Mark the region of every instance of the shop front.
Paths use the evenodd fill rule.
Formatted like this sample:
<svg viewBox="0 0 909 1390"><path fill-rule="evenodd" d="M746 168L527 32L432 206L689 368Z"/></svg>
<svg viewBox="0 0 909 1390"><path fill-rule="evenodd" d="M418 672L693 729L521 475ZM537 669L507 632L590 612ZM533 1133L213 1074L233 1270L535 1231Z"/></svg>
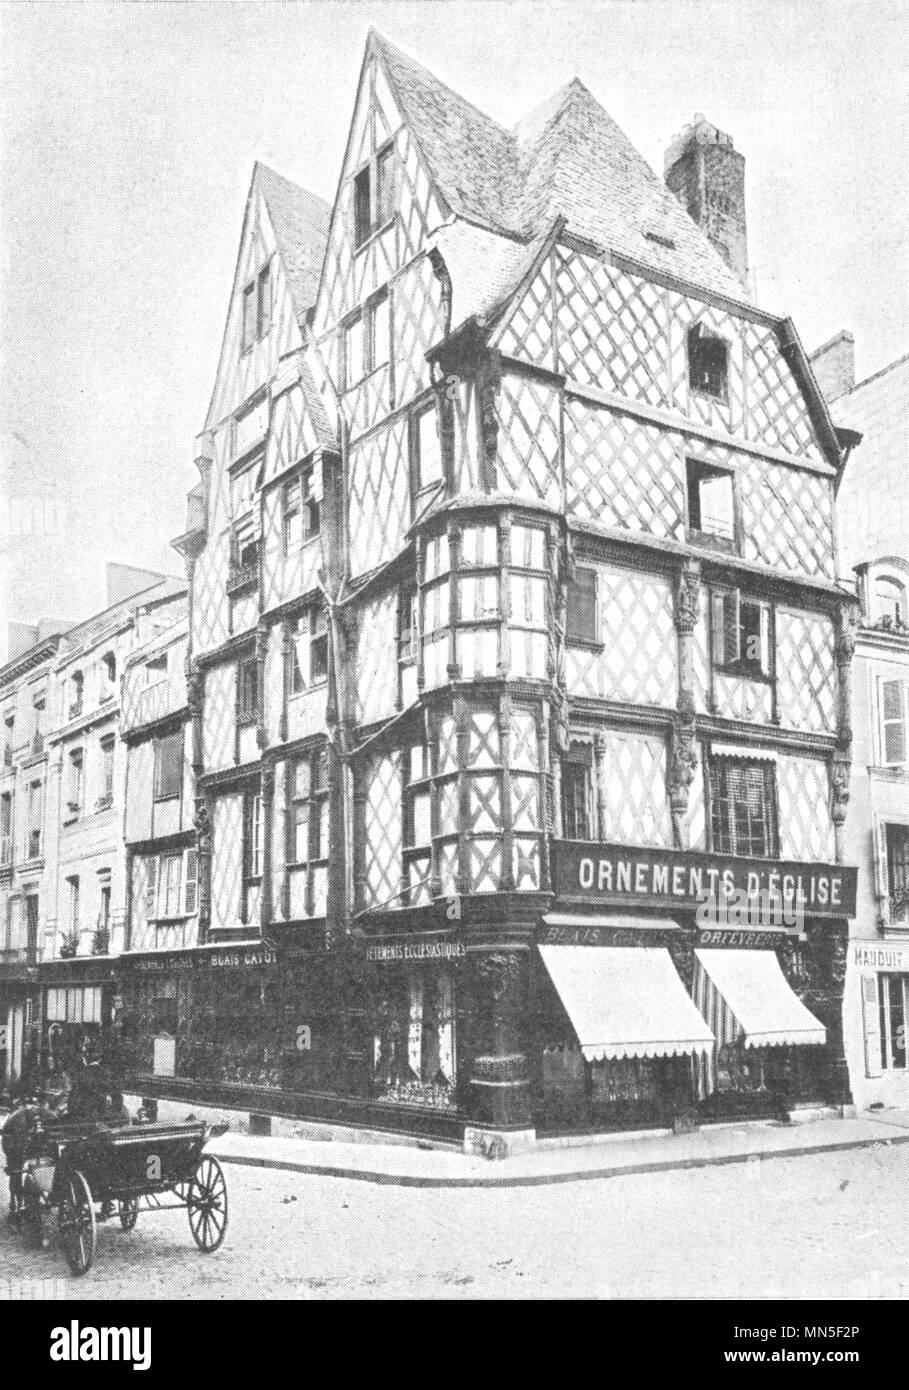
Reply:
<svg viewBox="0 0 909 1390"><path fill-rule="evenodd" d="M555 844L556 901L539 926L535 989L536 1071L534 1082L534 1118L539 1130L642 1127L772 1115L782 1117L799 1103L846 1104L849 1096L841 1023L848 920L854 911L855 870L842 866L733 859L694 853L564 841Z"/></svg>
<svg viewBox="0 0 909 1390"><path fill-rule="evenodd" d="M459 1030L456 1013L458 970L465 957L464 945L449 938L416 938L404 940L389 939L370 943L366 949L369 1004L369 1063L371 1092L376 1102L383 1106L418 1107L429 1111L454 1112L459 1106L458 1067Z"/></svg>
<svg viewBox="0 0 909 1390"><path fill-rule="evenodd" d="M850 940L844 1014L850 1075L855 1102L859 1107L880 1106L909 1107L909 1050L907 1046L907 1027L909 1023L909 943L879 938L868 940Z"/></svg>

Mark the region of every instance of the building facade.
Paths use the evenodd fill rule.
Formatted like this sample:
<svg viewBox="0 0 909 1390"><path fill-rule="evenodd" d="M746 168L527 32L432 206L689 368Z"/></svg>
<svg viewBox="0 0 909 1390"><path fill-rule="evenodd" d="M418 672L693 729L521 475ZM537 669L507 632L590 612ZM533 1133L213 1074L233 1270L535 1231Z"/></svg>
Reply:
<svg viewBox="0 0 909 1390"><path fill-rule="evenodd" d="M46 915L45 843L45 810L48 760L47 737L51 710L52 668L62 639L58 629L70 625L50 623L16 632L9 659L0 672L0 711L3 745L0 773L0 1052L0 1090L19 1082L38 1018L37 966L42 938L42 923Z"/></svg>
<svg viewBox="0 0 909 1390"><path fill-rule="evenodd" d="M838 514L841 572L854 576L861 613L855 647L853 689L853 754L850 807L845 829L847 857L858 866L857 908L850 944L844 1006L846 1045L853 1095L858 1106L909 1104L906 1027L909 1010L909 501L906 409L909 398L909 356L901 359L865 381L855 385L848 335L840 335L822 350L833 416L840 426L862 434L862 443L850 459L839 491Z"/></svg>
<svg viewBox="0 0 909 1390"><path fill-rule="evenodd" d="M49 678L45 812L44 904L40 924L40 955L38 966L41 1064L65 1063L70 1068L98 1055L110 1033L115 1001L114 960L124 947L127 892L125 830L127 751L121 739L121 694L125 664L134 647L157 629L169 626L186 606L185 585L157 574L111 564L107 577L109 605L103 612L70 629L59 643Z"/></svg>
<svg viewBox="0 0 909 1390"><path fill-rule="evenodd" d="M337 196L332 209L259 165L252 180L213 399L196 454L200 473L182 538L190 592L188 655L198 908L193 942L148 936L121 959L125 1021L146 1060L133 1079L141 1093L461 1135L480 1147L540 1130L694 1121L812 1101L848 1101L840 1012L855 884L841 835L848 793L852 597L837 584L833 504L845 452L792 325L749 302L742 163L728 137L701 120L672 146L663 186L588 91L575 80L509 133L373 33L367 44Z"/></svg>

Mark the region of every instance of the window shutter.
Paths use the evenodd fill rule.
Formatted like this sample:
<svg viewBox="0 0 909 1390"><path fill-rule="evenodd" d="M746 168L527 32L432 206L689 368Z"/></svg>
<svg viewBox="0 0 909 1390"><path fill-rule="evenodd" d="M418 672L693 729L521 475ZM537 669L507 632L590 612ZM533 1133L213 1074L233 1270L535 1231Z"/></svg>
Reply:
<svg viewBox="0 0 909 1390"><path fill-rule="evenodd" d="M146 861L146 915L149 919L155 917L156 907L156 897L158 860L156 856L149 856Z"/></svg>
<svg viewBox="0 0 909 1390"><path fill-rule="evenodd" d="M769 676L771 671L770 636L770 610L768 606L762 604L760 608L760 669L762 675Z"/></svg>
<svg viewBox="0 0 909 1390"><path fill-rule="evenodd" d="M188 849L185 854L184 869L184 914L188 916L192 915L196 912L198 868L197 853L195 849Z"/></svg>
<svg viewBox="0 0 909 1390"><path fill-rule="evenodd" d="M873 822L873 854L875 893L880 898L886 898L889 892L887 852L886 823L876 815Z"/></svg>
<svg viewBox="0 0 909 1390"><path fill-rule="evenodd" d="M742 654L741 647L740 595L738 589L724 594L724 610L723 625L725 661L727 665L739 661Z"/></svg>
<svg viewBox="0 0 909 1390"><path fill-rule="evenodd" d="M881 680L881 725L883 761L887 766L906 762L906 700L904 683L899 680Z"/></svg>
<svg viewBox="0 0 909 1390"><path fill-rule="evenodd" d="M720 667L726 665L725 632L725 594L713 591L711 595L711 619L713 654L713 665Z"/></svg>
<svg viewBox="0 0 909 1390"><path fill-rule="evenodd" d="M874 974L865 974L861 978L866 1076L871 1077L879 1077L882 1073L880 1018L878 994L878 977Z"/></svg>

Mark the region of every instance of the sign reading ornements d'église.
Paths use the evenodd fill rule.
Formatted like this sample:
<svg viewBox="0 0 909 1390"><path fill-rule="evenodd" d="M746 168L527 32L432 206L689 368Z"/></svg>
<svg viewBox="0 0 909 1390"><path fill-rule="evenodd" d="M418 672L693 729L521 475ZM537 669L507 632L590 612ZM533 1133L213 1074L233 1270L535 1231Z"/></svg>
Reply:
<svg viewBox="0 0 909 1390"><path fill-rule="evenodd" d="M853 917L855 913L857 869L841 865L744 858L687 851L561 840L554 843L555 885L558 898L579 901L693 909L710 898L742 893L750 897L765 894L799 904L805 916Z"/></svg>

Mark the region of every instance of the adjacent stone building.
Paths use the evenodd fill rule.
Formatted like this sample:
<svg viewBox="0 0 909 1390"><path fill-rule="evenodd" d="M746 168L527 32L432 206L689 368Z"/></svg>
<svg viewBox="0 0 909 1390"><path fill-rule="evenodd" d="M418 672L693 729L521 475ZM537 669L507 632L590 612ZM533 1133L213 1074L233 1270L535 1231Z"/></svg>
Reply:
<svg viewBox="0 0 909 1390"><path fill-rule="evenodd" d="M853 667L852 702L854 732L850 803L845 829L847 857L858 866L857 908L849 951L844 1010L847 1052L853 1095L859 1106L909 1104L906 1027L909 1016L909 432L909 354L855 385L850 335L841 333L815 355L836 423L863 438L849 460L839 490L837 510L841 573L853 577L860 606Z"/></svg>

